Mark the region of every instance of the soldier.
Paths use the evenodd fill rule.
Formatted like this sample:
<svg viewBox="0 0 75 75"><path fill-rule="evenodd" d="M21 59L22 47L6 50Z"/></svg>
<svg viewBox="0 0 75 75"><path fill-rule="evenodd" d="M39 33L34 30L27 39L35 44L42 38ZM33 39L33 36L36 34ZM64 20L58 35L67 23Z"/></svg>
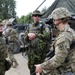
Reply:
<svg viewBox="0 0 75 75"><path fill-rule="evenodd" d="M14 48L15 42L18 37L18 34L16 30L12 28L12 23L8 21L6 25L7 25L7 27L5 31L3 33L8 40L8 52L9 58L11 62L13 68L16 68L14 67L18 66L18 62L16 60L14 56Z"/></svg>
<svg viewBox="0 0 75 75"><path fill-rule="evenodd" d="M54 56L48 60L40 64L34 66L36 66L36 71L35 69L36 73L40 72L39 73L43 72L44 74L45 75L75 75L75 47L72 45L75 45L75 43L73 43L75 39L75 31L71 28L70 27L68 23L69 18L70 20L71 15L69 11L66 9L68 8L60 7L58 8L57 8L52 12L51 16L53 19L54 24L57 29L60 30L60 31L55 40L52 46L54 51L55 51L54 54Z"/></svg>
<svg viewBox="0 0 75 75"><path fill-rule="evenodd" d="M7 46L6 43L5 38L2 34L2 23L0 23L0 75L5 75L5 70L6 72L5 67L5 59L7 58L8 52Z"/></svg>
<svg viewBox="0 0 75 75"><path fill-rule="evenodd" d="M40 13L41 12L37 10L33 12L32 17L34 21L35 22L31 24L25 33L25 43L28 42L29 43L28 52L27 50L28 56L28 67L30 70L30 74L36 75L37 74L33 72L35 72L35 67L34 66L35 64L39 64L43 62L46 57L46 53L50 50L48 49L49 47L50 34L49 25L47 25L44 23L39 21L41 16L43 15Z"/></svg>

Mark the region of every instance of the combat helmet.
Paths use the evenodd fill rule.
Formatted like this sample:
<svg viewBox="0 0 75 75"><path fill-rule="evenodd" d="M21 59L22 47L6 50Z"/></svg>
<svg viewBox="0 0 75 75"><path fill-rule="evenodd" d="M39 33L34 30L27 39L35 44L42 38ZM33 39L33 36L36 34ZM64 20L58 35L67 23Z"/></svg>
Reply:
<svg viewBox="0 0 75 75"><path fill-rule="evenodd" d="M71 15L67 8L62 7L58 7L60 8L56 8L51 14L50 17L56 20L58 19L67 18L71 17Z"/></svg>
<svg viewBox="0 0 75 75"><path fill-rule="evenodd" d="M42 15L42 14L39 10L35 10L34 12L33 10L32 16L37 16L37 15L41 17Z"/></svg>
<svg viewBox="0 0 75 75"><path fill-rule="evenodd" d="M12 26L12 23L9 21L7 21L6 24L8 26Z"/></svg>

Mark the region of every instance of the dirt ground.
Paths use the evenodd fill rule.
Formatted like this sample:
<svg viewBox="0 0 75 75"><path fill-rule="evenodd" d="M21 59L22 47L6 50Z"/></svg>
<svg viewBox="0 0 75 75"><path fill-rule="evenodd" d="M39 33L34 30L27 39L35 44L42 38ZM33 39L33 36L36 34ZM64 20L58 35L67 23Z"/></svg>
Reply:
<svg viewBox="0 0 75 75"><path fill-rule="evenodd" d="M18 67L14 68L10 67L12 68L8 71L7 71L5 75L29 75L29 70L27 66L27 59L25 59L22 55L22 53L19 53L14 55L17 60L19 64Z"/></svg>
<svg viewBox="0 0 75 75"><path fill-rule="evenodd" d="M18 67L14 68L11 67L9 71L6 72L5 75L30 75L29 72L29 70L27 66L27 59L22 56L22 53L19 53L14 55L17 60L19 64ZM37 75L39 75L38 73Z"/></svg>

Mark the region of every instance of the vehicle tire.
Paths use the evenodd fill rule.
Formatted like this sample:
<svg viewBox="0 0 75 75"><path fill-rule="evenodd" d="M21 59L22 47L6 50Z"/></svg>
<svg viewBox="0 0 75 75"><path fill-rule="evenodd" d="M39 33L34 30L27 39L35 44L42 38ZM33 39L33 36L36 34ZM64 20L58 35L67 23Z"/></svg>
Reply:
<svg viewBox="0 0 75 75"><path fill-rule="evenodd" d="M20 43L24 46L24 33L20 33L19 35L19 39Z"/></svg>
<svg viewBox="0 0 75 75"><path fill-rule="evenodd" d="M14 54L16 54L20 52L20 44L18 40L16 40L14 48Z"/></svg>

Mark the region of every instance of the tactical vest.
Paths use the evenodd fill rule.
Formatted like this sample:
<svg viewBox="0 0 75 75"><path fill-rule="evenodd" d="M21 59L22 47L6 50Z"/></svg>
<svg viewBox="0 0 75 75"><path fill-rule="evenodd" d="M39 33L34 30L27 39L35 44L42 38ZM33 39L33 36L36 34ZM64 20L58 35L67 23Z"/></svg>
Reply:
<svg viewBox="0 0 75 75"><path fill-rule="evenodd" d="M43 28L43 24L36 24L38 25L33 24L31 25L30 26L29 32L32 33L39 34L37 33L42 33Z"/></svg>
<svg viewBox="0 0 75 75"><path fill-rule="evenodd" d="M9 29L8 34L8 40L11 41L15 41L16 39L17 38L15 29L11 29L13 28Z"/></svg>
<svg viewBox="0 0 75 75"><path fill-rule="evenodd" d="M30 24L29 32L32 33L36 34L36 35L40 33L42 33L43 29L43 24L39 24L39 23L35 25L34 22L31 26ZM35 38L35 39L31 41L31 46L36 48L38 49L40 47L37 48L37 44L39 43L39 38Z"/></svg>

